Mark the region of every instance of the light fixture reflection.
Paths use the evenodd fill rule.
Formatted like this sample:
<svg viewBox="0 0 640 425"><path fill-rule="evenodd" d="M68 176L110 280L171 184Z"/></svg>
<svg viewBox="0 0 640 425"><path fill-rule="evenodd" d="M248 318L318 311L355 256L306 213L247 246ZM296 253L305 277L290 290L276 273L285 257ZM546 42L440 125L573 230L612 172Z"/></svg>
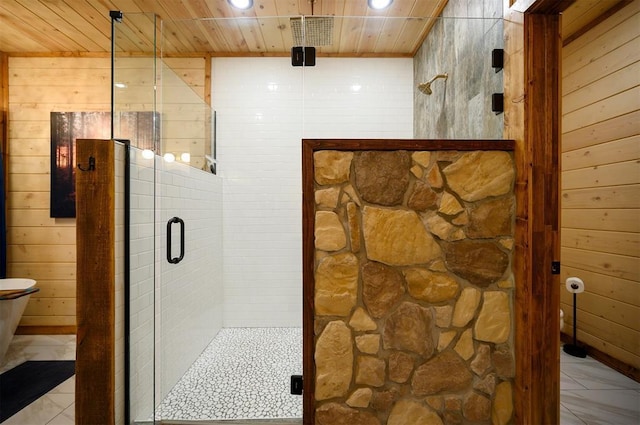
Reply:
<svg viewBox="0 0 640 425"><path fill-rule="evenodd" d="M154 157L154 153L152 150L148 149L144 149L142 152L142 157L145 159L153 159Z"/></svg>
<svg viewBox="0 0 640 425"><path fill-rule="evenodd" d="M251 8L253 5L253 0L228 0L229 4L234 7L238 9L245 10Z"/></svg>
<svg viewBox="0 0 640 425"><path fill-rule="evenodd" d="M174 162L176 158L174 154L169 152L170 153L165 153L163 157L165 161L169 163Z"/></svg>
<svg viewBox="0 0 640 425"><path fill-rule="evenodd" d="M186 163L190 162L190 153L188 152L183 152L180 157L181 161Z"/></svg>
<svg viewBox="0 0 640 425"><path fill-rule="evenodd" d="M370 8L377 10L381 10L386 8L392 4L393 0L368 0L368 4Z"/></svg>
<svg viewBox="0 0 640 425"><path fill-rule="evenodd" d="M125 83L118 82L114 83L114 85L116 88L125 88L128 86Z"/></svg>

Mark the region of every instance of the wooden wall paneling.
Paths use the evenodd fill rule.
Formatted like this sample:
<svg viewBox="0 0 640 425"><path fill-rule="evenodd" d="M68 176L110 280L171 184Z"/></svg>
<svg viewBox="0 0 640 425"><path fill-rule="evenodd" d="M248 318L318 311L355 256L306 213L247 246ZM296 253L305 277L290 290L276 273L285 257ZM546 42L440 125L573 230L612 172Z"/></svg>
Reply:
<svg viewBox="0 0 640 425"><path fill-rule="evenodd" d="M578 332L583 336L589 336L604 342L608 345L607 351L612 352L615 357L621 356L633 358L632 362L626 364L632 366L637 365L640 358L637 353L640 351L640 333L637 329L633 329L615 322L614 321L604 320L600 316L589 311L580 309L578 312ZM573 320L572 315L569 313L569 327L567 330L572 334L573 330L572 326ZM620 344L611 345L612 337L621 340ZM610 307L617 307L615 304Z"/></svg>
<svg viewBox="0 0 640 425"><path fill-rule="evenodd" d="M12 153L8 167L11 181L8 196L8 234L9 274L14 277L24 276L35 279L42 290L30 299L30 303L17 331L19 333L31 333L38 331L49 333L75 333L75 313L76 245L75 219L51 219L49 211L50 181L50 111L109 111L109 86L107 77L110 69L109 59L52 56L44 57L21 57L9 56L9 84L13 95L8 98L11 122L9 140ZM56 284L60 284L60 289L56 290Z"/></svg>
<svg viewBox="0 0 640 425"><path fill-rule="evenodd" d="M563 18L563 35L568 34L572 34L582 26L584 22L589 22L592 18L590 16L596 17L597 15L596 7L598 3L605 4L607 8L610 6L607 1L597 0L582 0L573 5Z"/></svg>
<svg viewBox="0 0 640 425"><path fill-rule="evenodd" d="M566 76L563 80L563 93L569 93L589 84L601 77L608 74L610 69L619 69L638 61L640 57L637 47L638 42L632 40L594 60L588 64L588 66Z"/></svg>
<svg viewBox="0 0 640 425"><path fill-rule="evenodd" d="M569 151L564 151L562 156L563 172L566 172L583 168L611 164L627 160L631 161L640 159L640 135L619 139L609 142L601 143L596 145Z"/></svg>
<svg viewBox="0 0 640 425"><path fill-rule="evenodd" d="M8 200L8 208L15 209L26 209L30 208L41 209L45 209L49 207L50 203L50 198L49 193L39 192L12 192ZM57 238L57 234L52 234L53 238ZM45 233L46 229L39 229ZM10 228L9 235L13 233ZM75 231L73 236L75 240Z"/></svg>
<svg viewBox="0 0 640 425"><path fill-rule="evenodd" d="M46 310L56 316L69 316L71 317L75 315L76 305L75 293L73 297L64 298L60 297L54 298L46 298L38 297L34 302L29 304L25 310L25 315L32 316L39 311Z"/></svg>
<svg viewBox="0 0 640 425"><path fill-rule="evenodd" d="M617 363L619 368L640 370L637 366L640 362L640 357L638 353L640 349L640 332L636 330L609 320L604 320L599 316L586 309L579 308L578 311L577 329L578 339L582 342L589 344L588 339L599 341L597 345L593 346L599 350L609 354L618 361L611 363ZM565 331L569 335L573 334L573 324L572 309L569 309L568 320ZM568 306L572 305L571 300L563 299L563 305ZM620 343L612 344L613 338L620 340ZM624 367L619 364L624 362Z"/></svg>
<svg viewBox="0 0 640 425"><path fill-rule="evenodd" d="M25 86L35 81L50 86L65 86L68 84L69 72L68 68L16 68L12 66L13 72L11 77L12 81L12 85ZM77 86L94 86L97 81L108 84L110 83L110 69L106 68L98 68L94 69L84 68L80 68L74 73L74 77L77 81Z"/></svg>
<svg viewBox="0 0 640 425"><path fill-rule="evenodd" d="M73 305L75 310L75 299L76 292L75 281L65 280L41 280L37 283L44 298L54 298L58 297L63 298L73 298ZM75 317L75 312L73 314Z"/></svg>
<svg viewBox="0 0 640 425"><path fill-rule="evenodd" d="M584 292L584 296L580 297L579 305L580 309L589 312L596 317L607 318L601 322L616 324L633 333L633 337L640 336L640 324L637 320L640 314L640 307L624 302L613 300L605 296L594 294L590 292ZM640 343L635 339L621 338L621 343L640 348ZM564 291L567 293L562 295L562 299L565 303L569 304L572 298L568 291ZM599 336L606 336L607 332L602 332L607 326L603 326Z"/></svg>
<svg viewBox="0 0 640 425"><path fill-rule="evenodd" d="M596 208L587 210L569 209L562 209L562 223L571 223L572 227L586 229L636 232L640 232L640 220L638 220L638 213L637 209L617 209Z"/></svg>
<svg viewBox="0 0 640 425"><path fill-rule="evenodd" d="M638 267L640 238L639 170L637 165L640 157L640 111L638 74L640 59L635 48L640 32L637 21L640 2L632 2L563 48L566 68L563 102L566 113L563 119L563 176L562 279L578 275L585 283L586 291L578 297L577 340L586 347L589 354L634 379L640 379L640 293L637 289L640 278ZM560 284L560 295L566 323L573 322L573 297ZM572 329L565 327L565 334L572 335Z"/></svg>
<svg viewBox="0 0 640 425"><path fill-rule="evenodd" d="M640 132L640 110L635 110L608 120L580 128L571 132L567 132L563 133L563 151L567 152L571 150L596 145L603 142L614 140L639 134Z"/></svg>
<svg viewBox="0 0 640 425"><path fill-rule="evenodd" d="M586 106L567 114L563 116L563 126L566 126L567 132L623 115L629 111L636 109L640 96L640 85L610 97ZM640 60L639 54L638 60Z"/></svg>
<svg viewBox="0 0 640 425"><path fill-rule="evenodd" d="M76 334L77 328L75 314L72 316L63 316L58 318L51 316L28 316L24 317L17 329L21 329L19 334L27 335L42 334L53 334L57 335L64 334Z"/></svg>
<svg viewBox="0 0 640 425"><path fill-rule="evenodd" d="M636 184L640 183L640 170L637 160L630 160L604 165L598 165L591 167L567 171L563 173L563 189L567 190L580 188L623 185Z"/></svg>
<svg viewBox="0 0 640 425"><path fill-rule="evenodd" d="M588 17L587 16L588 22L584 18L580 27L572 33L570 33L573 29L566 28L567 32L563 30L563 36L566 34L563 41L563 45L569 44L591 29L615 14L620 10L634 1L635 0L611 0L613 4L603 4L599 0L598 7L594 7Z"/></svg>
<svg viewBox="0 0 640 425"><path fill-rule="evenodd" d="M76 252L75 245L69 245L64 247L53 245L29 245L23 250L15 251L12 257L14 261L23 263L34 262L52 262L56 263L63 262L75 262Z"/></svg>
<svg viewBox="0 0 640 425"><path fill-rule="evenodd" d="M638 257L607 253L566 247L562 249L563 261L564 263L575 268L613 276L638 282L640 279L640 271L638 268ZM592 283L597 285L597 282Z"/></svg>
<svg viewBox="0 0 640 425"><path fill-rule="evenodd" d="M75 419L77 424L113 424L115 420L114 401L115 377L115 230L115 161L114 144L107 140L77 140L78 163L86 165L90 157L95 158L95 170L76 173L77 242L78 258L77 265L77 326Z"/></svg>
<svg viewBox="0 0 640 425"><path fill-rule="evenodd" d="M640 185L635 184L633 185L617 186L595 187L567 190L563 190L563 208L568 209L578 208L583 209L598 208L619 209L636 209L640 208L640 197L637 196L640 188Z"/></svg>
<svg viewBox="0 0 640 425"><path fill-rule="evenodd" d="M38 279L42 276L46 276L50 279L60 280L71 279L75 281L76 273L76 265L73 263L13 263L11 266L12 275L26 277L24 278ZM24 317L25 322L28 318ZM53 317L51 318L54 320L57 318Z"/></svg>
<svg viewBox="0 0 640 425"><path fill-rule="evenodd" d="M638 83L636 78L640 73L640 63L636 62L625 67L610 74L609 78L604 78L596 81L573 92L563 96L563 113L573 112L583 106L595 103L600 100L620 93L633 88L632 82Z"/></svg>
<svg viewBox="0 0 640 425"><path fill-rule="evenodd" d="M640 3L636 1L633 1L624 7L626 13L616 13L597 25L589 29L590 37L598 38L611 29L616 27L640 11ZM574 53L582 48L587 44L589 44L589 40L584 37L579 37L574 39L569 43L565 43L562 50L562 56L564 58ZM599 0L591 0L594 1L601 1Z"/></svg>
<svg viewBox="0 0 640 425"><path fill-rule="evenodd" d="M9 165L14 172L19 173L26 173L34 169L34 167L39 170L50 166L48 157L44 155L40 156L35 156L35 158L26 158L23 156L19 156L12 158Z"/></svg>
<svg viewBox="0 0 640 425"><path fill-rule="evenodd" d="M614 300L626 302L636 306L640 305L640 291L637 290L637 283L630 280L624 279L601 273L587 271L566 265L563 268L561 275L561 286L564 285L564 281L571 276L575 276L579 273L585 282L598 282L598 285L592 285L591 291L595 294L608 297Z"/></svg>
<svg viewBox="0 0 640 425"><path fill-rule="evenodd" d="M639 369L629 365L639 364L640 360L638 356L626 350L619 350L611 346L610 342L599 339L587 333L581 332L579 329L577 334L580 341L589 347L588 351L590 356L633 379L640 382L640 376ZM615 352L616 357L611 356L608 352Z"/></svg>
<svg viewBox="0 0 640 425"><path fill-rule="evenodd" d="M612 253L616 254L633 256L637 257L640 256L640 234L636 233L601 231L590 229L576 229L563 226L562 247L572 247L580 249L587 249L595 251Z"/></svg>
<svg viewBox="0 0 640 425"><path fill-rule="evenodd" d="M632 365L637 365L640 358L637 353L640 351L640 332L608 320L604 320L596 314L594 314L587 310L580 309L578 312L578 324L577 328L580 341L584 338L601 341L596 347L602 351L607 352L611 352L614 358L619 358L632 368L639 369ZM567 332L573 333L572 323L573 319L570 313ZM620 340L622 344L611 344L612 338L616 338Z"/></svg>
<svg viewBox="0 0 640 425"><path fill-rule="evenodd" d="M580 49L575 50L571 55L563 55L563 79L603 57L607 56L612 57L619 56L619 52L614 51L623 46L633 39L640 37L640 29L637 24L637 15L635 19L631 18L622 22L615 28L602 34L599 38L597 49L589 45ZM606 72L612 72L618 68L614 68L602 69ZM596 78L601 75L596 74L591 77Z"/></svg>

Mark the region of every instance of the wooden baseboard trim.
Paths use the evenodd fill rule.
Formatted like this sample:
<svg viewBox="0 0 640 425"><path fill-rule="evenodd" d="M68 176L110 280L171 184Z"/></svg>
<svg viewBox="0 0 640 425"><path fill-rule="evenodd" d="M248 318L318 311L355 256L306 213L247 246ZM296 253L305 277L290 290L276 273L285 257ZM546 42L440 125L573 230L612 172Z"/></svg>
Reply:
<svg viewBox="0 0 640 425"><path fill-rule="evenodd" d="M15 333L17 335L65 335L76 334L76 326L18 326Z"/></svg>
<svg viewBox="0 0 640 425"><path fill-rule="evenodd" d="M631 365L625 363L587 344L578 341L578 345L584 348L589 356L595 359L613 369L635 381L640 383L640 370ZM561 332L561 341L564 343L573 343L573 338L569 335Z"/></svg>

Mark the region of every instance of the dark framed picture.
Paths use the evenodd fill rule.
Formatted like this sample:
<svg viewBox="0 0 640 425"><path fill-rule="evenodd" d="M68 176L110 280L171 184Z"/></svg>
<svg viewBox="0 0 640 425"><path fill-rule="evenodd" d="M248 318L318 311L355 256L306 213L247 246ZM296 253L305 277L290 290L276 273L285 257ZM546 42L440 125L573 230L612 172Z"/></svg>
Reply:
<svg viewBox="0 0 640 425"><path fill-rule="evenodd" d="M109 139L111 135L111 112L51 112L51 175L50 216L57 218L72 218L76 216L75 205L75 177L77 160L76 155L76 139ZM131 140L132 145L144 149L153 149L159 134L159 122L158 115L151 112L119 112L114 125L114 131L116 139L126 139Z"/></svg>
<svg viewBox="0 0 640 425"><path fill-rule="evenodd" d="M76 139L80 138L99 139L110 139L110 112L51 112L51 183L50 216L60 218L75 217L75 176L76 168L75 147Z"/></svg>

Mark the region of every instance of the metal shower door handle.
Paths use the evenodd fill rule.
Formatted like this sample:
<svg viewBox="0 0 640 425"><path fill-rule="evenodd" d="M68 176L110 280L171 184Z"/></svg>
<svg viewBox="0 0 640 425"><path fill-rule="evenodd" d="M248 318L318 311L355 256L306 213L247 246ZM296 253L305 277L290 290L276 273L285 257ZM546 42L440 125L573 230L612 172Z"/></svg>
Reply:
<svg viewBox="0 0 640 425"><path fill-rule="evenodd" d="M167 223L167 261L172 264L176 264L180 262L184 257L185 240L184 237L184 221L178 217L172 217ZM172 233L172 226L175 222L180 224L180 257L172 257L172 241L171 237Z"/></svg>

